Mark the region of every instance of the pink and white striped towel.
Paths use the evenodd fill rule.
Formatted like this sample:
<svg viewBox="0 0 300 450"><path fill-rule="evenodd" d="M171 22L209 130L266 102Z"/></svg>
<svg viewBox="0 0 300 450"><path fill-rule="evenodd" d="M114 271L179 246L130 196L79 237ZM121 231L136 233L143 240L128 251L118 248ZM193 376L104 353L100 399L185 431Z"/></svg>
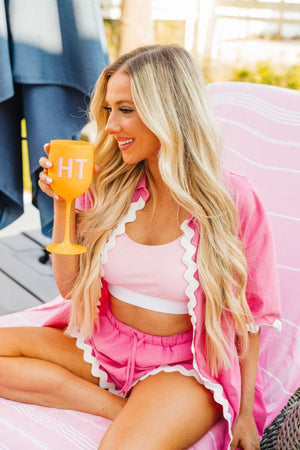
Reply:
<svg viewBox="0 0 300 450"><path fill-rule="evenodd" d="M227 168L248 177L257 190L265 205L274 233L282 300L283 329L280 333L275 330L264 328L262 332L262 341L259 361L263 374L264 392L268 415L266 426L270 424L300 384L300 171L300 93L290 90L255 84L229 82L208 85L208 92L224 138L224 163ZM37 449L92 450L96 449L109 423L108 420L82 413L39 407L0 399L0 450L33 450ZM31 325L39 326L52 315L61 297L44 306L5 316L0 317L0 326ZM221 450L225 423L222 419L204 438L191 448L194 450Z"/></svg>

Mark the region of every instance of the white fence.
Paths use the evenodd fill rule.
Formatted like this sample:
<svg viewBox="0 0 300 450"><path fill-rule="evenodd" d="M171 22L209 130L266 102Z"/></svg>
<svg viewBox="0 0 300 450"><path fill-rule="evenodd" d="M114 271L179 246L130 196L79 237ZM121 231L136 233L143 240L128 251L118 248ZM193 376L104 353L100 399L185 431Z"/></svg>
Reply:
<svg viewBox="0 0 300 450"><path fill-rule="evenodd" d="M274 24L277 34L281 35L283 26L287 24L292 25L299 25L300 30L300 0L279 0L275 1L253 0L152 0L152 20L180 20L185 22L185 47L190 50L193 48L199 53L209 55L210 50L213 46L213 41L215 36L219 21L226 19L244 22L244 30L249 29L249 23L263 22L267 24ZM102 8L103 17L107 19L121 19L121 8L122 0L99 0ZM144 1L141 0L141 8Z"/></svg>

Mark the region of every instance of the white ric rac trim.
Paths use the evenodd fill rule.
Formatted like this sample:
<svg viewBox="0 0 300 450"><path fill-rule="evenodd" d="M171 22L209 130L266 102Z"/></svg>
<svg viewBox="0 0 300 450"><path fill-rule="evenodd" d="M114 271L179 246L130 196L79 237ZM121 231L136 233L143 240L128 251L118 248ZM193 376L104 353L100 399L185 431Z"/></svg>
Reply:
<svg viewBox="0 0 300 450"><path fill-rule="evenodd" d="M202 383L207 389L212 391L214 400L222 406L223 410L223 415L227 422L228 427L227 427L230 439L231 442L233 437L232 435L231 426L232 419L231 414L229 411L229 404L223 393L223 388L221 384L215 383L212 382L202 375L198 366L195 356L195 348L194 344L195 340L195 334L197 319L194 310L196 303L195 291L199 288L199 283L194 276L198 269L197 265L192 259L196 250L194 246L191 242L194 235L194 230L189 225L188 220L185 220L181 227L184 233L181 242L186 251L183 257L183 261L187 268L185 274L185 278L189 285L187 287L185 292L189 299L188 306L189 313L191 317L191 321L193 326L193 337L191 349L193 354L193 365L199 376ZM228 450L230 447L229 443Z"/></svg>
<svg viewBox="0 0 300 450"><path fill-rule="evenodd" d="M132 305L147 309L148 310L165 313L174 314L188 314L188 307L186 302L182 302L178 301L168 300L142 294L132 291L121 286L107 283L108 290L113 296L122 301Z"/></svg>
<svg viewBox="0 0 300 450"><path fill-rule="evenodd" d="M274 324L269 324L263 323L255 325L248 325L247 323L247 328L248 332L253 333L257 333L260 329L260 328L264 326L276 329L280 332L282 328L282 324L280 320L279 319L275 319L273 323Z"/></svg>
<svg viewBox="0 0 300 450"><path fill-rule="evenodd" d="M152 375L155 375L161 372L165 372L169 373L174 372L179 372L184 375L186 376L190 376L194 377L201 385L202 382L197 371L194 369L187 369L181 365L179 364L177 365L172 366L166 365L160 366L147 373L133 383L130 387L131 390L138 382L143 380Z"/></svg>
<svg viewBox="0 0 300 450"><path fill-rule="evenodd" d="M99 378L99 386L104 389L105 389L114 394L122 397L123 395L118 393L119 390L117 389L115 384L111 382L108 382L108 374L103 370L99 368L99 363L96 357L92 355L92 349L91 345L84 342L85 338L77 334L73 334L72 337L76 338L76 345L79 349L83 350L83 355L84 361L92 365L91 372L94 377Z"/></svg>
<svg viewBox="0 0 300 450"><path fill-rule="evenodd" d="M139 210L144 208L145 202L141 196L137 202L132 202L129 208L128 212L121 220L110 236L110 237L102 249L101 254L101 265L107 263L108 259L107 252L115 246L115 240L118 235L125 233L125 227L126 223L135 221L136 217L136 212Z"/></svg>

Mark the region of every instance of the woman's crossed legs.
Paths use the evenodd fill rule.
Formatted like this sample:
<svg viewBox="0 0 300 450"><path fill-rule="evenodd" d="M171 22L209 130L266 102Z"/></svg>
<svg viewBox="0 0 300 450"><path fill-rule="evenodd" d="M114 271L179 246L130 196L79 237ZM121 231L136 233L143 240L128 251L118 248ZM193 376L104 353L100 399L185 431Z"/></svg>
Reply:
<svg viewBox="0 0 300 450"><path fill-rule="evenodd" d="M66 409L72 409L97 415L113 420L121 410L126 401L102 389L98 385L99 380L91 375L91 365L83 360L83 351L77 348L75 339L65 335L61 329L42 327L22 327L18 328L0 328L0 396L9 399L27 403Z"/></svg>
<svg viewBox="0 0 300 450"><path fill-rule="evenodd" d="M136 385L127 400L112 394L98 386L99 380L91 375L91 365L83 360L83 351L77 348L75 339L65 335L62 330L51 328L23 327L21 328L0 328L0 396L17 401L51 407L76 410L93 414L113 420L100 444L99 449L146 450L154 450L183 449L188 448L196 442L214 425L221 415L221 407L214 402L212 394L201 385L192 377L185 376L177 372L168 373L162 372L150 376Z"/></svg>

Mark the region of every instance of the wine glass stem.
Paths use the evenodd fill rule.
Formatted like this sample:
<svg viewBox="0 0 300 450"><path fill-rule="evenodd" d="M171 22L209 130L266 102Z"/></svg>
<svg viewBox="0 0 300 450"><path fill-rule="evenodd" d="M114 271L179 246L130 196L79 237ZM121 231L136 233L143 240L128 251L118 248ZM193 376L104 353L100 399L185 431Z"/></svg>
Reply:
<svg viewBox="0 0 300 450"><path fill-rule="evenodd" d="M71 200L67 200L67 199L65 200L66 204L66 219L65 226L64 239L64 243L70 243L70 220L71 204Z"/></svg>

